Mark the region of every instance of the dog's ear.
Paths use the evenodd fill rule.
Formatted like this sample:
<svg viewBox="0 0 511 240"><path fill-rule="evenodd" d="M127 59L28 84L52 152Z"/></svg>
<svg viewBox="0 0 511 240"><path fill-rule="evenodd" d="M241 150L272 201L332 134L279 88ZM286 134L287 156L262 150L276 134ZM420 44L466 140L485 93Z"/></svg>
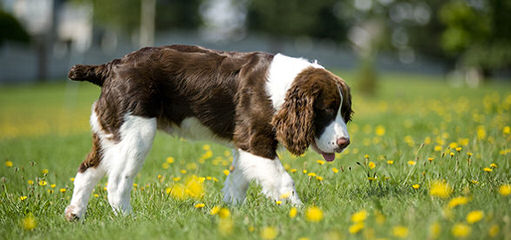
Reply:
<svg viewBox="0 0 511 240"><path fill-rule="evenodd" d="M272 119L272 124L275 128L277 140L281 143L294 155L299 155L303 154L314 140L315 133L314 124L314 103L320 91L310 82L306 83L300 79L297 79L288 91L284 102L281 107ZM306 78L309 76L298 76L302 78Z"/></svg>

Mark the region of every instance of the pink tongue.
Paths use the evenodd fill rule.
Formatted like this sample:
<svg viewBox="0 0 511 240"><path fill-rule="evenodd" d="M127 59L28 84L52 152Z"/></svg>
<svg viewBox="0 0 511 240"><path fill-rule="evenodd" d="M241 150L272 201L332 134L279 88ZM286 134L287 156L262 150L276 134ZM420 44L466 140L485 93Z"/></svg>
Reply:
<svg viewBox="0 0 511 240"><path fill-rule="evenodd" d="M327 161L330 162L334 160L335 158L335 154L333 153L322 153L323 158Z"/></svg>

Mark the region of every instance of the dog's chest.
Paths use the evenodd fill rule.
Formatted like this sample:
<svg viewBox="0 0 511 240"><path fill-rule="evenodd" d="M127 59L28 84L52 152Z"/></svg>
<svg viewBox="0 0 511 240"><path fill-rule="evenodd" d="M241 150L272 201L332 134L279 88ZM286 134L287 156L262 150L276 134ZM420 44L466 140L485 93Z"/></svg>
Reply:
<svg viewBox="0 0 511 240"><path fill-rule="evenodd" d="M213 140L224 145L229 146L233 145L228 141L220 137L215 134L207 127L202 124L197 118L193 117L188 117L183 120L179 125L172 123L158 123L158 128L163 131L173 136L182 137L186 139L195 140Z"/></svg>

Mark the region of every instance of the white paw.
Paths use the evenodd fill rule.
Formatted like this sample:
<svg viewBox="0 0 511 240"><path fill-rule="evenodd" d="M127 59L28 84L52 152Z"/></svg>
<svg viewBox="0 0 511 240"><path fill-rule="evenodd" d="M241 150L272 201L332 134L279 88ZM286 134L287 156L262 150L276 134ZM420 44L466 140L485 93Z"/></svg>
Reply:
<svg viewBox="0 0 511 240"><path fill-rule="evenodd" d="M71 205L70 205L66 207L65 212L65 216L66 220L71 222L73 221L77 221L81 219L83 214L83 211L79 208L75 206Z"/></svg>

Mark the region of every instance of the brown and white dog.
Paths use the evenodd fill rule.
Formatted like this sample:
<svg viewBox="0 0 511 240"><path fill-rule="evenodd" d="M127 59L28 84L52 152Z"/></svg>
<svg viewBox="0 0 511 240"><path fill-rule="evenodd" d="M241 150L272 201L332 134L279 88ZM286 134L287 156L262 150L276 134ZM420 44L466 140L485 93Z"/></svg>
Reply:
<svg viewBox="0 0 511 240"><path fill-rule="evenodd" d="M303 59L258 52L227 52L211 50L195 46L174 45L170 46L144 48L105 64L96 66L76 65L68 72L71 80L88 81L101 86L101 95L93 105L90 121L93 133L92 150L81 164L74 182L74 190L70 205L66 208L65 215L68 220L83 218L92 189L106 173L108 177L108 200L115 212L126 214L131 213L130 194L134 177L140 169L151 146L157 129L173 134L194 139L212 139L226 144L234 149L232 167L223 189L224 201L228 203L240 203L244 201L248 185L252 180L261 185L263 193L271 199L288 201L293 204L301 204L292 179L284 169L276 154L277 146L281 144L295 155L303 154L310 145L328 161L334 160L336 152L341 152L350 142L346 125L352 115L350 90L344 81L319 65Z"/></svg>

